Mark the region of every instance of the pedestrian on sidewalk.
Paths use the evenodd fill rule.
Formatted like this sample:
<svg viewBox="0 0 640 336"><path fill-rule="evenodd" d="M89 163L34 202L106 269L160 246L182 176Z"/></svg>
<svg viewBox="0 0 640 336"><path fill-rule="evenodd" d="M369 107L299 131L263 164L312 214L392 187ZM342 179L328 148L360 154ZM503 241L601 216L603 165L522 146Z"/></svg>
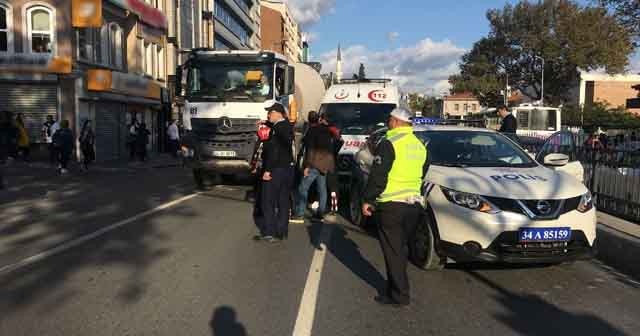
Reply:
<svg viewBox="0 0 640 336"><path fill-rule="evenodd" d="M5 165L6 165L13 148L17 146L18 132L14 125L11 112L5 111L1 111L0 114L0 190L5 188L6 184L4 169Z"/></svg>
<svg viewBox="0 0 640 336"><path fill-rule="evenodd" d="M59 128L59 123L54 120L53 116L49 115L45 118L47 119L43 124L41 132L42 132L42 137L44 141L48 146L50 164L53 165L58 161L55 149L53 145L53 135Z"/></svg>
<svg viewBox="0 0 640 336"><path fill-rule="evenodd" d="M95 160L95 135L91 125L91 120L86 120L83 125L79 139L80 146L82 154L82 167L84 170L88 170L89 164Z"/></svg>
<svg viewBox="0 0 640 336"><path fill-rule="evenodd" d="M136 151L138 158L141 162L145 162L147 157L147 146L149 143L149 139L150 131L146 127L146 123L141 123L138 128L135 144Z"/></svg>
<svg viewBox="0 0 640 336"><path fill-rule="evenodd" d="M305 211L308 205L308 196L311 185L315 182L319 200L319 206L316 213L317 218L321 218L325 215L327 208L327 182L326 178L328 173L332 173L335 169L334 145L333 136L326 123L321 123L319 116L316 111L310 111L308 115L309 128L302 140L302 145L304 153L303 166L303 176L297 191L296 203L294 215L289 222L294 223L304 223L304 219Z"/></svg>
<svg viewBox="0 0 640 336"><path fill-rule="evenodd" d="M290 195L293 182L294 170L293 150L292 146L293 140L293 127L286 117L286 110L282 104L274 100L270 100L264 103L265 109L268 113L268 120L266 124L270 129L269 139L264 143L263 158L263 165L261 200L261 205L263 217L263 224L265 229L263 240L270 242L277 242L288 237L288 222L291 208Z"/></svg>
<svg viewBox="0 0 640 336"><path fill-rule="evenodd" d="M27 130L25 126L23 115L22 113L18 113L15 120L15 127L17 128L18 132L17 148L18 154L22 157L23 161L28 162L30 154L30 141L29 136Z"/></svg>
<svg viewBox="0 0 640 336"><path fill-rule="evenodd" d="M173 119L172 119L169 126L168 127L167 131L169 146L169 150L174 158L177 158L180 140L180 136L179 129L177 124L177 120Z"/></svg>
<svg viewBox="0 0 640 336"><path fill-rule="evenodd" d="M136 153L137 151L136 146L138 134L139 124L136 118L134 117L131 122L128 126L127 143L127 146L129 150L129 160L132 161L135 159Z"/></svg>
<svg viewBox="0 0 640 336"><path fill-rule="evenodd" d="M58 154L59 162L59 170L60 174L64 174L68 173L68 164L71 158L73 152L74 142L74 137L73 133L70 128L70 124L68 120L64 120L60 122L60 129L55 132L53 136L53 144Z"/></svg>

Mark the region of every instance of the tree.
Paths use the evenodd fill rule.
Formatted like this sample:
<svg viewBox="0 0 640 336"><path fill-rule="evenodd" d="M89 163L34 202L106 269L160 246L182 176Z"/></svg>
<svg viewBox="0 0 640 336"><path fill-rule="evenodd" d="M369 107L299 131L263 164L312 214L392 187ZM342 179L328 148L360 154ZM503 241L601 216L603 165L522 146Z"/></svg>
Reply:
<svg viewBox="0 0 640 336"><path fill-rule="evenodd" d="M359 72L358 75L359 79L364 80L366 77L365 68L363 64L361 63L359 68Z"/></svg>
<svg viewBox="0 0 640 336"><path fill-rule="evenodd" d="M487 18L490 24L490 34L475 43L472 49L461 58L460 73L449 77L453 92L471 91L483 105L494 106L505 98L499 92L505 88L508 79L509 85L535 101L541 98L541 72L544 71L544 102L556 105L568 100L568 96L578 77L579 68L586 71L603 68L610 74L623 72L628 64L628 57L634 50L629 31L602 7L582 7L569 0L545 0L535 3L523 1L515 5L507 5L502 9L495 9L487 11ZM541 58L545 60L543 70Z"/></svg>
<svg viewBox="0 0 640 336"><path fill-rule="evenodd" d="M637 46L640 39L640 2L637 0L599 0L600 5L604 6L612 10L621 25L625 27L633 36L635 40L635 45Z"/></svg>
<svg viewBox="0 0 640 336"><path fill-rule="evenodd" d="M604 129L631 129L640 128L640 118L622 107L611 107L607 102L597 102L585 106L581 109L576 106L567 106L562 108L562 121L563 125L575 126L579 126L589 130L594 130L600 127Z"/></svg>

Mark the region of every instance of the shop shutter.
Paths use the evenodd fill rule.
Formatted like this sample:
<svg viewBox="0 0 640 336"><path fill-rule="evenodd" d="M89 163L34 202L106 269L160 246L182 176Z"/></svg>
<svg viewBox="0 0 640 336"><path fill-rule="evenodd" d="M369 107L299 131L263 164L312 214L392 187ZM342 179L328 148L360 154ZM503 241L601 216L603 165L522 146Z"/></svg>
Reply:
<svg viewBox="0 0 640 336"><path fill-rule="evenodd" d="M23 113L26 127L32 143L41 143L45 142L41 133L42 125L46 120L46 116L49 115L56 117L58 104L57 95L57 85L0 83L0 109L10 111L14 113Z"/></svg>

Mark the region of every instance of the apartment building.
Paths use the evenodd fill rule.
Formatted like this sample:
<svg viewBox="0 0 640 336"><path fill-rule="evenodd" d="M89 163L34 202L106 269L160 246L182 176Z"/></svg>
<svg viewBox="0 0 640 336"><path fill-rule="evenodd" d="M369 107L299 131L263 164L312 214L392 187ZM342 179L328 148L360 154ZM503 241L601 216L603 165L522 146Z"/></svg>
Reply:
<svg viewBox="0 0 640 336"><path fill-rule="evenodd" d="M444 97L442 101L442 111L441 115L448 119L465 119L469 114L478 112L481 110L481 106L478 100L469 92L464 92L460 93L455 93Z"/></svg>
<svg viewBox="0 0 640 336"><path fill-rule="evenodd" d="M292 15L285 2L276 0L261 0L261 17L262 23L261 27L262 49L278 52L288 57L290 61L297 62L302 61L302 35L298 25Z"/></svg>
<svg viewBox="0 0 640 336"><path fill-rule="evenodd" d="M170 0L11 0L0 0L0 38L0 105L12 111L24 113L32 143L44 143L40 130L48 114L60 120L69 120L76 135L86 120L92 120L96 136L96 159L103 161L121 158L127 155L127 125L135 119L146 123L152 134L148 150L160 150L162 144L163 122L166 118L167 94L166 38L167 22L164 12Z"/></svg>

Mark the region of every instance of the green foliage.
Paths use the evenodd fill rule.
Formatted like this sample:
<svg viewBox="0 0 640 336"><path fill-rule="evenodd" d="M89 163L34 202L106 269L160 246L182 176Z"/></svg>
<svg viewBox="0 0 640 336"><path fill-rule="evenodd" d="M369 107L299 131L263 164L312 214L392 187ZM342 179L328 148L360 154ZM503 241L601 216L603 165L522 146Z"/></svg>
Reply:
<svg viewBox="0 0 640 336"><path fill-rule="evenodd" d="M366 79L365 67L361 62L359 69L358 75L359 79Z"/></svg>
<svg viewBox="0 0 640 336"><path fill-rule="evenodd" d="M633 36L637 45L640 39L640 1L636 0L598 0L599 4L611 9L614 12L615 16L622 26L626 28Z"/></svg>
<svg viewBox="0 0 640 336"><path fill-rule="evenodd" d="M489 10L486 15L491 27L489 35L476 42L471 50L462 57L460 73L449 77L453 92L471 91L483 105L494 106L503 100L499 90L504 90L508 76L509 85L535 100L539 99L541 94L541 72L544 70L545 83L544 87L545 103L556 105L568 100L568 94L578 78L578 68L587 71L603 68L610 74L623 73L628 63L628 57L633 51L630 32L602 7L582 7L569 0L544 0L534 3L522 1L515 5L508 4L502 9ZM545 60L544 69L540 57Z"/></svg>
<svg viewBox="0 0 640 336"><path fill-rule="evenodd" d="M581 126L585 129L594 130L600 127L604 129L633 129L640 128L640 117L637 116L621 107L612 108L609 104L602 102L597 102L592 105L586 105L582 111L579 107L573 106L567 106L562 108L562 124L572 126Z"/></svg>
<svg viewBox="0 0 640 336"><path fill-rule="evenodd" d="M408 101L410 108L412 112L421 111L424 117L439 117L438 103L436 97L427 97L414 93L410 93Z"/></svg>

